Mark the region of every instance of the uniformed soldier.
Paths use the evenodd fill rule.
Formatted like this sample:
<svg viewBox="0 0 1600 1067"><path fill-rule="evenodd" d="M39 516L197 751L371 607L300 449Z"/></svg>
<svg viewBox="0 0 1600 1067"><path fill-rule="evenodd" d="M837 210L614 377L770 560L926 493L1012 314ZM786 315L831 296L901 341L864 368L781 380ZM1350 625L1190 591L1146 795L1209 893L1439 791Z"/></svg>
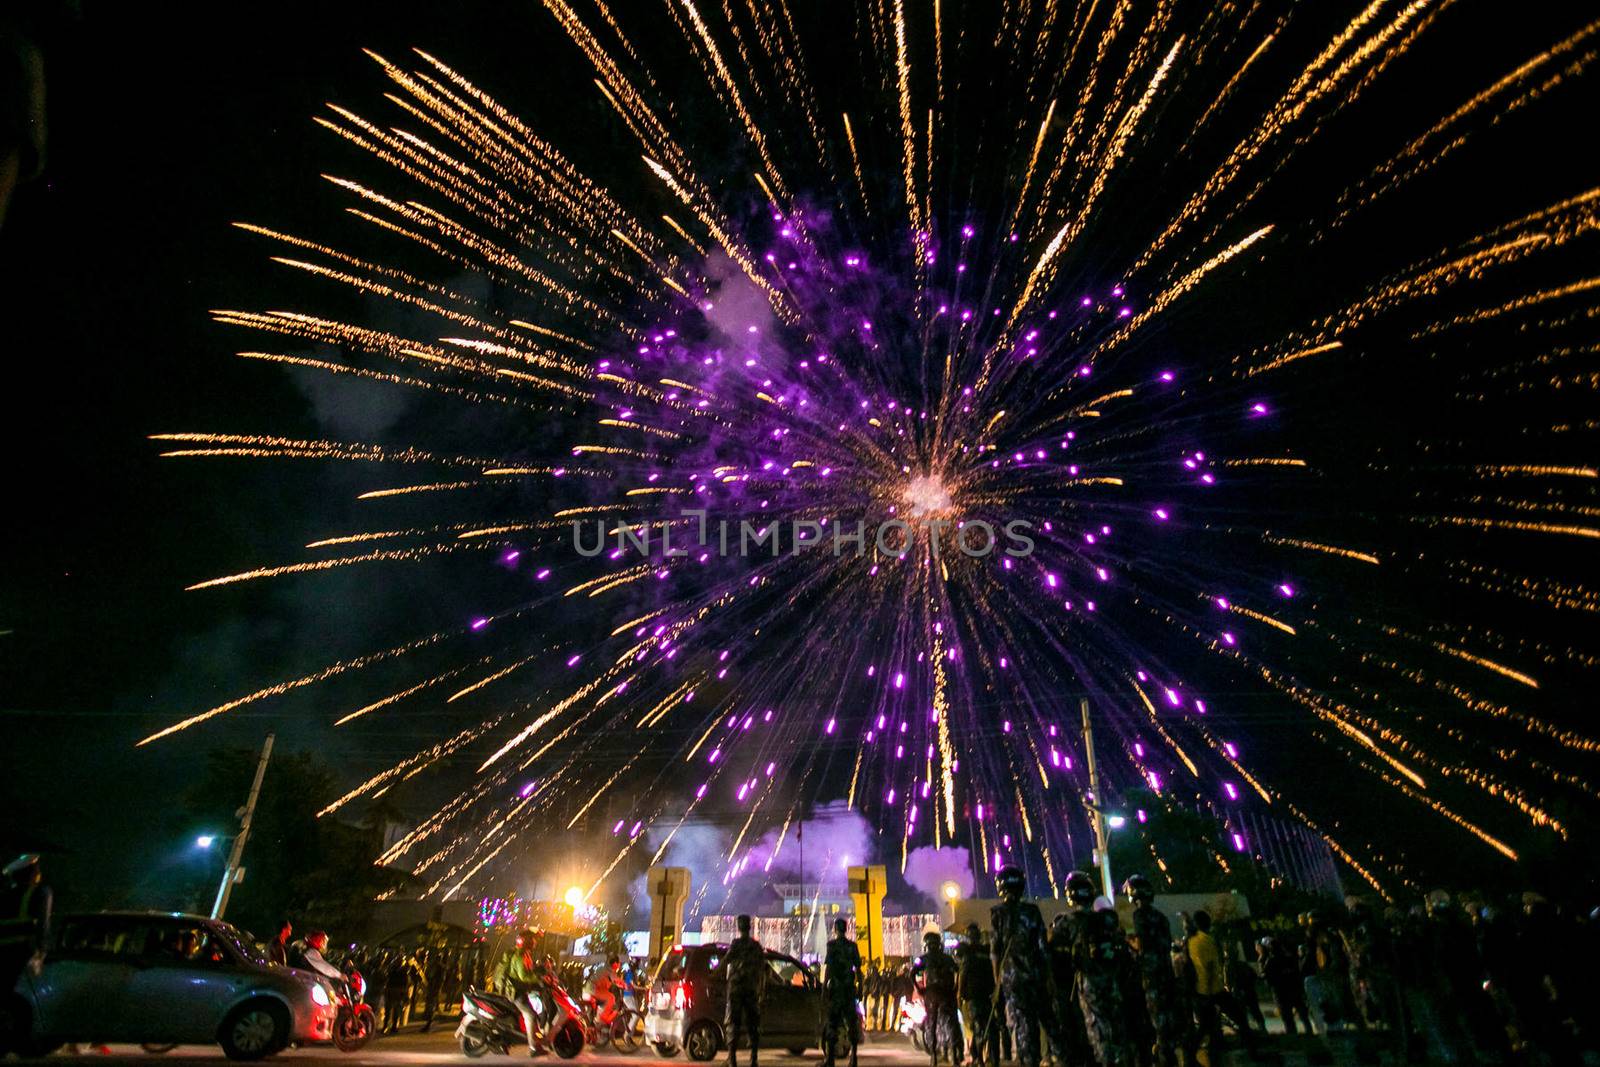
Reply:
<svg viewBox="0 0 1600 1067"><path fill-rule="evenodd" d="M944 951L941 934L933 931L924 933L924 952L913 964L913 979L920 991L924 1004L923 1037L931 1065L937 1065L941 1051L947 1052L952 1067L959 1067L963 1060L964 1043L957 1018L958 973L955 961Z"/></svg>
<svg viewBox="0 0 1600 1067"><path fill-rule="evenodd" d="M862 959L856 942L846 936L847 924L843 918L834 921L835 937L827 943L825 954L824 979L826 1002L826 1014L823 1033L825 1067L833 1067L838 1033L842 1025L849 1036L849 1066L857 1067L857 1050L861 1040L860 1020L858 1012L859 986L858 977L862 968Z"/></svg>
<svg viewBox="0 0 1600 1067"><path fill-rule="evenodd" d="M761 1007L767 979L771 973L763 947L751 934L751 916L741 913L736 920L738 936L730 945L723 965L727 978L727 996L724 1025L728 1039L728 1067L737 1067L737 1048L741 1035L748 1041L751 1067L758 1067Z"/></svg>
<svg viewBox="0 0 1600 1067"><path fill-rule="evenodd" d="M1047 949L1051 978L1050 999L1061 1044L1052 1050L1058 1067L1081 1067L1092 1063L1083 1017L1076 993L1076 948L1071 924L1067 913L1059 913L1053 917Z"/></svg>
<svg viewBox="0 0 1600 1067"><path fill-rule="evenodd" d="M1045 953L1045 925L1038 906L1022 899L1026 878L1018 867L1008 866L999 872L997 879L1001 902L991 909L991 957L1006 1007L1006 1020L1013 1042L1019 1067L1039 1067L1038 1029L1043 1024L1054 1046L1061 1044L1048 996L1049 973Z"/></svg>
<svg viewBox="0 0 1600 1067"><path fill-rule="evenodd" d="M958 978L958 998L969 1033L969 1052L974 1065L985 1063L990 1067L996 1067L999 1061L1001 1021L995 1017L996 988L992 960L977 923L969 923L962 941L957 950Z"/></svg>
<svg viewBox="0 0 1600 1067"><path fill-rule="evenodd" d="M1133 965L1114 910L1095 911L1096 886L1093 879L1083 871L1069 873L1066 883L1067 894L1073 906L1067 921L1074 948L1074 968L1078 999L1089 1044L1100 1067L1135 1067L1137 1060L1130 1037L1124 993L1124 976Z"/></svg>
<svg viewBox="0 0 1600 1067"><path fill-rule="evenodd" d="M1122 891L1134 905L1130 943L1134 953L1150 1029L1141 1035L1141 1060L1148 1061L1152 1055L1156 1067L1177 1067L1180 1051L1186 1044L1186 1020L1171 957L1172 932L1170 920L1154 906L1154 889L1147 877L1136 874L1126 880Z"/></svg>

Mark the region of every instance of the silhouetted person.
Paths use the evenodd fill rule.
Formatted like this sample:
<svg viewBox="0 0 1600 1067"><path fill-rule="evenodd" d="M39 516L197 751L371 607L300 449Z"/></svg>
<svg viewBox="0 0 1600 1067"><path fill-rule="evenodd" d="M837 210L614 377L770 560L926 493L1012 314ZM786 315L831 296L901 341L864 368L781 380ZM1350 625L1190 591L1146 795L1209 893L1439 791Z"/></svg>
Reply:
<svg viewBox="0 0 1600 1067"><path fill-rule="evenodd" d="M728 1035L728 1067L737 1067L737 1046L742 1035L748 1042L750 1053L750 1067L758 1067L761 1009L766 983L771 971L760 943L751 936L751 916L742 913L735 919L739 936L731 943L724 964L728 984L724 1027Z"/></svg>

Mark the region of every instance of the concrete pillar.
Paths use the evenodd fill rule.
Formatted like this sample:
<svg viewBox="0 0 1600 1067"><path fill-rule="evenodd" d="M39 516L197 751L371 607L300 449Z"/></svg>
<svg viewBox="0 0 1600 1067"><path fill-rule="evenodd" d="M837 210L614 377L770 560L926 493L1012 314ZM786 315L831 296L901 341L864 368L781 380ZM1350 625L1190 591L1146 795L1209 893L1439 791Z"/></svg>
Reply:
<svg viewBox="0 0 1600 1067"><path fill-rule="evenodd" d="M852 866L847 869L848 886L854 909L856 939L864 962L883 959L885 955L883 935L883 902L887 889L886 868L882 865Z"/></svg>
<svg viewBox="0 0 1600 1067"><path fill-rule="evenodd" d="M649 936L649 952L652 959L661 960L672 946L681 941L684 909L690 893L691 878L689 869L684 867L658 867L649 868L647 883L651 901Z"/></svg>

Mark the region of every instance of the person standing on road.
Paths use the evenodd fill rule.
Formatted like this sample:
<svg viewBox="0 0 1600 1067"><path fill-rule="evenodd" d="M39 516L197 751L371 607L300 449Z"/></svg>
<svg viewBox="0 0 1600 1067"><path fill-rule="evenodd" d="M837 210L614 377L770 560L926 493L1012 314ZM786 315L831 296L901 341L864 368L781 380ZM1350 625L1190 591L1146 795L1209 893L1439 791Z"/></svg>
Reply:
<svg viewBox="0 0 1600 1067"><path fill-rule="evenodd" d="M1287 1035L1293 1036L1297 1034L1296 1015L1307 1034L1312 1032L1311 1024L1302 981L1297 963L1291 953L1272 937L1262 937L1259 943L1262 975L1272 994Z"/></svg>
<svg viewBox="0 0 1600 1067"><path fill-rule="evenodd" d="M1221 1018L1225 1011L1232 1019L1247 1050L1254 1056L1255 1036L1244 1017L1226 989L1224 965L1220 949L1211 933L1211 918L1208 912L1198 909L1193 915L1194 933L1187 939L1187 950L1196 973L1195 1008L1199 1041L1205 1045L1205 1067L1219 1067L1223 1049Z"/></svg>
<svg viewBox="0 0 1600 1067"><path fill-rule="evenodd" d="M16 858L3 869L7 882L0 914L0 984L0 990L8 995L33 960L40 958L48 945L53 897L50 889L43 881L39 854L27 853Z"/></svg>
<svg viewBox="0 0 1600 1067"><path fill-rule="evenodd" d="M1045 925L1038 906L1022 899L1026 881L1021 868L1007 866L998 873L997 880L1001 903L991 909L991 956L994 971L1006 1004L1006 1020L1016 1052L1019 1067L1040 1067L1038 1031L1041 1024L1054 1031L1054 1021L1047 994L1048 970L1045 954ZM1059 1044L1058 1036L1051 1032L1052 1043Z"/></svg>
<svg viewBox="0 0 1600 1067"><path fill-rule="evenodd" d="M862 967L860 951L855 941L846 937L847 924L844 919L836 919L833 926L835 937L827 943L825 954L824 981L826 997L826 1015L823 1032L824 1056L825 1067L833 1067L838 1033L841 1025L847 1028L849 1044L849 1067L857 1067L857 1051L862 1038L857 1004L859 992L858 976Z"/></svg>
<svg viewBox="0 0 1600 1067"><path fill-rule="evenodd" d="M996 985L990 955L977 922L969 922L964 937L957 950L958 976L958 997L969 1032L969 1054L974 1066L998 1067L1000 1031L1003 1025L995 1013Z"/></svg>
<svg viewBox="0 0 1600 1067"><path fill-rule="evenodd" d="M1187 1027L1176 977L1171 962L1172 929L1170 919L1154 906L1155 891L1147 876L1135 874L1124 883L1124 893L1134 904L1130 942L1135 955L1153 1045L1151 1050L1156 1067L1177 1067L1180 1050L1184 1047Z"/></svg>
<svg viewBox="0 0 1600 1067"><path fill-rule="evenodd" d="M925 1010L923 1025L923 1039L932 1067L938 1064L941 1050L947 1051L951 1067L960 1067L963 1059L963 1040L957 1018L957 994L958 976L956 964L944 950L941 935L934 930L923 934L924 952L913 964L914 981L920 988Z"/></svg>
<svg viewBox="0 0 1600 1067"><path fill-rule="evenodd" d="M1063 1044L1051 1051L1058 1067L1081 1067L1092 1062L1083 1015L1076 994L1075 948L1071 921L1068 913L1057 913L1052 920L1047 952L1049 961L1051 999L1057 1028Z"/></svg>
<svg viewBox="0 0 1600 1067"><path fill-rule="evenodd" d="M736 920L738 936L730 945L724 963L728 984L724 1027L728 1037L728 1067L737 1067L737 1046L742 1035L748 1042L750 1067L758 1067L761 1009L766 983L771 973L762 945L751 936L751 916L741 913Z"/></svg>
<svg viewBox="0 0 1600 1067"><path fill-rule="evenodd" d="M1129 1016L1125 995L1133 964L1114 909L1097 909L1095 880L1083 871L1069 873L1065 886L1072 908L1067 917L1067 926L1073 949L1073 964L1077 996L1089 1045L1100 1067L1135 1067L1137 1057L1129 1030Z"/></svg>

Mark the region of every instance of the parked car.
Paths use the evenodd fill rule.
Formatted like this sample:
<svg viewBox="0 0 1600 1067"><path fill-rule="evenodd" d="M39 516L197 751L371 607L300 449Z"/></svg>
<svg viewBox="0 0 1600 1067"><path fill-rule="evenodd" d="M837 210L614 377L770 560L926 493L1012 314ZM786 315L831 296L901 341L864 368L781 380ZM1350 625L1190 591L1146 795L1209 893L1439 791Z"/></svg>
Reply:
<svg viewBox="0 0 1600 1067"><path fill-rule="evenodd" d="M16 985L10 1009L21 1052L44 1054L66 1042L170 1044L183 1043L219 1044L230 1058L246 1060L269 1056L292 1042L313 1043L330 1041L336 1014L335 1000L325 979L268 961L256 945L228 923L185 914L114 912L65 916L56 922L54 939L38 976L27 969Z"/></svg>
<svg viewBox="0 0 1600 1067"><path fill-rule="evenodd" d="M645 1039L659 1056L670 1057L683 1050L691 1061L709 1061L727 1046L723 1029L727 984L722 964L729 946L720 943L695 946L674 946L664 959L650 988L649 1007L645 1020ZM764 954L774 973L768 978L761 1016L761 1042L764 1047L783 1048L795 1056L819 1046L824 1015L820 983L815 975L804 963L769 949Z"/></svg>

